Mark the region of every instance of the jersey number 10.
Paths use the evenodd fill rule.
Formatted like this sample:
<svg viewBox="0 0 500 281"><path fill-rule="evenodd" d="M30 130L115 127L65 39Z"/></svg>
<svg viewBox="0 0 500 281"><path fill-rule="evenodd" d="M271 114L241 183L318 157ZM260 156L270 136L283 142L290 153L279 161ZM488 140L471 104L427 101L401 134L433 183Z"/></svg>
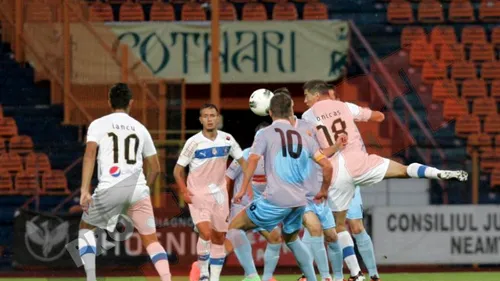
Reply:
<svg viewBox="0 0 500 281"><path fill-rule="evenodd" d="M303 148L301 135L296 131L292 130L287 130L286 133L286 141L285 138L285 134L282 129L276 128L275 127L275 131L279 133L280 135L281 140L282 152L283 157L287 157L287 155L295 159L299 158L301 154ZM293 137L295 135L297 139L296 151L294 151L294 148Z"/></svg>
<svg viewBox="0 0 500 281"><path fill-rule="evenodd" d="M136 134L129 134L124 140L125 155L124 156L125 159L127 164L131 164L132 165L136 163L137 161L137 154L139 146L139 139ZM119 157L119 143L118 136L114 133L111 132L107 135L112 138L113 144L113 159L114 163L118 163ZM133 139L135 144L133 148L134 151L133 154L133 159L131 159L132 156L130 152L131 147L130 143Z"/></svg>

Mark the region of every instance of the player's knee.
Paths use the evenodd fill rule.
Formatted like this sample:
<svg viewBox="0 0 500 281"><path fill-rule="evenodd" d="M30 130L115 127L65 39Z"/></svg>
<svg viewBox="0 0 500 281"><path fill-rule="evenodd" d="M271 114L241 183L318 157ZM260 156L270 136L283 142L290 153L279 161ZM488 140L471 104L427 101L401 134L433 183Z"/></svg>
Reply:
<svg viewBox="0 0 500 281"><path fill-rule="evenodd" d="M278 244L282 243L282 238L281 233L277 227L276 229L271 232L269 236L268 242L272 244Z"/></svg>
<svg viewBox="0 0 500 281"><path fill-rule="evenodd" d="M316 237L322 236L322 230L321 225L318 224L314 224L316 225L308 226L307 230L309 231L310 236L315 237Z"/></svg>
<svg viewBox="0 0 500 281"><path fill-rule="evenodd" d="M335 242L338 240L337 233L334 228L326 230L324 232L325 241L328 243Z"/></svg>
<svg viewBox="0 0 500 281"><path fill-rule="evenodd" d="M358 219L354 220L350 220L349 223L350 229L352 234L358 234L364 231L364 226L362 220Z"/></svg>
<svg viewBox="0 0 500 281"><path fill-rule="evenodd" d="M158 241L156 233L152 233L154 234L141 235L143 234L140 235L142 242L144 246L144 247L148 247L151 244Z"/></svg>
<svg viewBox="0 0 500 281"><path fill-rule="evenodd" d="M225 233L221 232L215 232L215 231L211 233L211 241L214 245L215 244L221 245L224 244L225 237Z"/></svg>

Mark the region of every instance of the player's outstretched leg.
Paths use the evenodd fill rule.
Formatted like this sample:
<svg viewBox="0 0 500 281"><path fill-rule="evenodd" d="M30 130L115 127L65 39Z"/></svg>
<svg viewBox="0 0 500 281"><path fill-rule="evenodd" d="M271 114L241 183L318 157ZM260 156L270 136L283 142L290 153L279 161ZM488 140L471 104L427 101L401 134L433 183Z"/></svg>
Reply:
<svg viewBox="0 0 500 281"><path fill-rule="evenodd" d="M468 173L462 170L442 170L417 163L413 163L407 166L405 166L395 161L389 160L390 162L384 178L405 178L409 177L414 178L426 178L431 179L450 180L467 181L468 177Z"/></svg>
<svg viewBox="0 0 500 281"><path fill-rule="evenodd" d="M340 247L341 247L344 259L350 271L350 276L349 281L362 281L365 279L362 274L354 249L354 242L350 234L346 229L345 224L347 211L342 211L340 212L334 212L335 220L337 225L336 228L338 240Z"/></svg>
<svg viewBox="0 0 500 281"><path fill-rule="evenodd" d="M264 230L260 231L260 232L266 239L268 241L264 255L264 267L262 281L276 281L273 276L275 270L277 266L279 260L282 243L280 227L276 227L272 232L268 232Z"/></svg>
<svg viewBox="0 0 500 281"><path fill-rule="evenodd" d="M86 276L86 281L96 281L96 268L95 264L96 254L96 244L95 233L94 231L95 227L88 224L81 220L80 229L78 235L78 246L81 258L84 265Z"/></svg>
<svg viewBox="0 0 500 281"><path fill-rule="evenodd" d="M306 228L304 232L304 236L305 236L310 245L310 251L311 255L316 263L318 270L320 273L322 280L331 280L331 278L326 250L324 243L322 224L317 215L311 210L304 214L304 225ZM306 235L311 235L308 239ZM334 224L331 226L334 227Z"/></svg>
<svg viewBox="0 0 500 281"><path fill-rule="evenodd" d="M371 237L369 236L364 227L362 219L352 219L348 220L348 221L352 235L355 238L358 249L369 273L369 275L372 281L375 281L379 280L379 276L377 268L373 245Z"/></svg>
<svg viewBox="0 0 500 281"><path fill-rule="evenodd" d="M212 242L210 250L210 281L219 281L222 268L224 264L225 258L225 251L224 247L225 233L212 230L211 239Z"/></svg>

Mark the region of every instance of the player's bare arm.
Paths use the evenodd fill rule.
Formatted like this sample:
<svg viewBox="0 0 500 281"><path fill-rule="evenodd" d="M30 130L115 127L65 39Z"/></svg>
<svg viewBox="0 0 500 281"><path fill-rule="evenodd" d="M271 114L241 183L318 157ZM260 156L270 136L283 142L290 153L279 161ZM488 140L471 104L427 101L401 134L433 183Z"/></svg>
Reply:
<svg viewBox="0 0 500 281"><path fill-rule="evenodd" d="M330 162L321 152L317 152L314 157L314 161L320 165L322 169L322 175L323 177L322 184L321 188L319 192L315 197L316 200L322 201L327 199L328 195L328 190L330 186L332 180L333 170L332 166Z"/></svg>
<svg viewBox="0 0 500 281"><path fill-rule="evenodd" d="M237 203L241 202L242 197L248 192L248 186L250 185L250 181L255 172L256 168L261 156L254 154L250 154L249 158L248 159L248 163L245 163L245 166L242 165L242 167L246 167L246 169L243 169L243 173L244 173L242 185L241 189L238 194L234 196L233 200ZM243 162L245 162L244 159Z"/></svg>
<svg viewBox="0 0 500 281"><path fill-rule="evenodd" d="M368 121L377 122L379 123L384 121L385 119L385 114L379 111L372 111L371 115Z"/></svg>
<svg viewBox="0 0 500 281"><path fill-rule="evenodd" d="M145 158L148 164L149 168L149 173L147 174L147 178L146 180L149 187L153 186L157 178L160 173L160 165L159 160L157 154L155 154Z"/></svg>
<svg viewBox="0 0 500 281"><path fill-rule="evenodd" d="M90 192L91 179L93 174L95 163L96 158L97 146L98 146L96 142L87 142L86 148L83 159L82 175L81 190L80 204L83 210L87 211L88 207L92 200Z"/></svg>
<svg viewBox="0 0 500 281"><path fill-rule="evenodd" d="M331 157L337 152L343 149L347 144L348 138L346 134L340 134L336 142L333 146L328 147L322 150L323 154L329 158Z"/></svg>
<svg viewBox="0 0 500 281"><path fill-rule="evenodd" d="M178 187L178 190L183 199L186 203L190 204L192 203L191 199L191 195L188 190L187 187L186 182L185 167L182 166L178 164L174 167L174 176L176 183Z"/></svg>

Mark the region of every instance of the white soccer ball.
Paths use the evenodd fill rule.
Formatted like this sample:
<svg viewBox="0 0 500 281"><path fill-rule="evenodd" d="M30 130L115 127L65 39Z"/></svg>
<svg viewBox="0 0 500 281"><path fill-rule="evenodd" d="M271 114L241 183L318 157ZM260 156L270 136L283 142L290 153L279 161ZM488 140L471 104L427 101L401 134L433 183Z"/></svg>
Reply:
<svg viewBox="0 0 500 281"><path fill-rule="evenodd" d="M249 105L252 112L259 116L267 116L268 114L268 110L270 105L270 101L274 94L269 90L265 89L261 89L255 90L250 97L249 101Z"/></svg>

